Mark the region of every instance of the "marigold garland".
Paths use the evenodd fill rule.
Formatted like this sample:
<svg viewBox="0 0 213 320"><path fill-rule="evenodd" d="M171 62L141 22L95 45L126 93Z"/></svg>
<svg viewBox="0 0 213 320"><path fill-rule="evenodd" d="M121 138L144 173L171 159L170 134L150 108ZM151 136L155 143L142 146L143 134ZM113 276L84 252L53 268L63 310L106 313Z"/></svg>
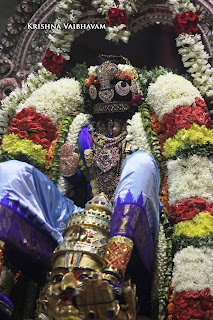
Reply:
<svg viewBox="0 0 213 320"><path fill-rule="evenodd" d="M59 136L59 135L61 128L61 124L56 132L55 138L51 143L50 148L49 146L48 152L46 156L46 162L45 169L48 170L51 168L54 156L56 146Z"/></svg>
<svg viewBox="0 0 213 320"><path fill-rule="evenodd" d="M206 236L213 232L213 215L212 215L208 212L199 212L195 217L188 221L183 221L179 223L174 226L174 236L185 236L190 238L191 237L197 236L199 237Z"/></svg>
<svg viewBox="0 0 213 320"><path fill-rule="evenodd" d="M16 153L21 152L29 156L32 156L40 165L44 166L46 161L46 158L47 150L42 147L41 145L37 145L32 142L33 141L26 139L28 138L21 139L16 134L12 133L13 134L5 135L3 139L2 148L3 152L7 152L10 154L16 155Z"/></svg>
<svg viewBox="0 0 213 320"><path fill-rule="evenodd" d="M201 126L195 123L194 122L188 130L184 129L182 129L178 130L176 134L172 137L168 138L164 144L164 154L166 158L170 158L175 156L178 148L182 148L186 145L202 145L208 143L209 143L213 145L213 130L211 129L205 128L207 127L203 125Z"/></svg>

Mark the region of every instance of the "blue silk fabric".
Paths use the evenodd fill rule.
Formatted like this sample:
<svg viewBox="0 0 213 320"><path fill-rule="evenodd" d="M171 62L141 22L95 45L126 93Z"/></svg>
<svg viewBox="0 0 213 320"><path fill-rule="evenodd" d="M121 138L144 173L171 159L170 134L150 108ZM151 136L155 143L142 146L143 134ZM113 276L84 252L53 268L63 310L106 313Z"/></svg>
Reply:
<svg viewBox="0 0 213 320"><path fill-rule="evenodd" d="M160 178L157 166L153 156L145 152L138 151L128 156L125 160L122 166L120 179L115 193L114 202L114 212L112 217L110 237L119 235L131 238L134 242L141 260L148 271L151 271L153 266L154 250L154 240L158 231L160 212L162 205L159 199Z"/></svg>
<svg viewBox="0 0 213 320"><path fill-rule="evenodd" d="M0 214L1 218L0 231L0 238L8 244L10 249L7 252L13 263L24 270L28 263L27 269L35 270L39 265L45 269L49 269L52 252L57 245L63 241L61 232L64 227L69 216L74 212L82 209L76 206L73 201L63 196L52 182L42 173L27 163L12 160L6 162L0 163Z"/></svg>
<svg viewBox="0 0 213 320"><path fill-rule="evenodd" d="M12 160L6 162L0 163L0 213L1 217L0 232L0 238L12 247L11 256L15 264L19 260L23 261L24 266L28 264L32 269L32 264L46 266L50 261L52 252L56 245L62 242L63 238L61 232L65 226L68 218L73 212L82 210L82 208L76 206L73 201L63 196L52 182L42 173L27 163ZM147 270L151 269L153 254L153 242L158 230L160 204L158 196L159 192L159 173L154 159L151 155L144 152L135 152L127 157L122 166L121 175L120 180L115 192L114 212L112 218L111 236L120 235L128 237L132 239ZM80 135L81 152L84 153L84 149L89 148L91 144L89 137L89 132L88 128L84 128Z"/></svg>

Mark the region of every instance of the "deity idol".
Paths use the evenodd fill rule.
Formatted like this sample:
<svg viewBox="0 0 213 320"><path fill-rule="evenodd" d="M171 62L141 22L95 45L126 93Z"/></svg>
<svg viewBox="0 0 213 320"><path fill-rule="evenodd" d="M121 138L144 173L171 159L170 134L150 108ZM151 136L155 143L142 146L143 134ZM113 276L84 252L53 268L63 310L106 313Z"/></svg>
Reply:
<svg viewBox="0 0 213 320"><path fill-rule="evenodd" d="M93 108L94 128L84 126L80 132L79 139L79 153L78 155L71 144L64 144L61 149L60 169L62 174L74 187L87 188L87 195L88 199L102 192L114 203L110 227L110 233L104 257L97 273L89 277L87 290L78 289L75 303L82 314L90 319L86 304L101 305L101 300L85 303L83 307L81 302L90 290L95 276L98 280L110 277L113 289L119 287L118 283L124 283L127 273L136 285L139 309L139 314L149 316L150 312L150 292L153 269L154 251L154 240L158 231L160 204L158 196L160 181L157 165L152 155L142 151L132 152L127 137L126 125L128 120L135 112L141 100L137 84L137 71L130 65L123 62L119 64L111 59L106 59L101 65L90 68L90 78L86 81L89 88L89 94L93 102ZM24 253L23 268L33 270L33 276L38 272L38 266L49 267L51 252L56 244L62 242L61 230L66 224L68 218L83 210L81 207L76 206L74 202L61 194L55 186L47 177L30 165L16 161L10 161L0 164L0 172L2 179L0 190L1 215L4 221L11 219L17 226L16 231L10 226L6 231L5 222L1 228L1 239L10 245L10 256L21 262L18 257L18 253ZM80 154L87 172L87 180L78 168ZM100 314L96 307L91 309L94 317L104 319ZM57 269L57 263L64 263L64 257L55 260L54 269ZM113 312L112 318L118 315L116 303ZM103 290L110 292L108 284L104 283ZM14 241L15 234L19 234L19 241ZM53 297L55 285L52 283ZM59 316L55 319L67 319ZM72 277L76 277L71 270ZM64 278L70 279L71 275ZM110 293L105 293L108 298ZM96 268L88 268L96 271ZM62 273L61 278L66 275Z"/></svg>

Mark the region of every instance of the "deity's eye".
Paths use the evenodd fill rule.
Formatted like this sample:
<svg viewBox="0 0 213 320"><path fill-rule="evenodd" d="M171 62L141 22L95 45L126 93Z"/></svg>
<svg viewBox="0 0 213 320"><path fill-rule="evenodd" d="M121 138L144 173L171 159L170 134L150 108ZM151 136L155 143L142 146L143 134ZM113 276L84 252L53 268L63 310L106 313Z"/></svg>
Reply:
<svg viewBox="0 0 213 320"><path fill-rule="evenodd" d="M122 96L126 96L130 91L130 87L128 83L124 81L119 81L115 86L115 90L118 95Z"/></svg>
<svg viewBox="0 0 213 320"><path fill-rule="evenodd" d="M61 282L63 278L63 274L56 274L52 279L52 283L54 283Z"/></svg>
<svg viewBox="0 0 213 320"><path fill-rule="evenodd" d="M86 273L82 273L78 278L79 281L83 281L84 279L88 278L88 274Z"/></svg>

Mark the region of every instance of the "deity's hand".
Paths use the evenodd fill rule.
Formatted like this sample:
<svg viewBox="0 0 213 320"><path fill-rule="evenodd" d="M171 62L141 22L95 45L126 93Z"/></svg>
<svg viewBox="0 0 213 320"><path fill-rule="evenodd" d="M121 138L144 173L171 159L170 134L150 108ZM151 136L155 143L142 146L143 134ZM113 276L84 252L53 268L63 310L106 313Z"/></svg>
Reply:
<svg viewBox="0 0 213 320"><path fill-rule="evenodd" d="M78 166L79 160L79 155L73 151L73 145L71 144L66 143L61 147L60 154L60 170L61 174L65 177L69 177L75 174Z"/></svg>
<svg viewBox="0 0 213 320"><path fill-rule="evenodd" d="M79 311L79 318L87 320L91 319L102 320L116 319L117 320L136 320L136 305L134 292L131 287L123 288L123 296L124 304L119 304L119 300L116 300L114 291L112 285L108 281L103 279L102 274L94 272L89 277L84 280L83 284L78 287L74 295L75 304Z"/></svg>

